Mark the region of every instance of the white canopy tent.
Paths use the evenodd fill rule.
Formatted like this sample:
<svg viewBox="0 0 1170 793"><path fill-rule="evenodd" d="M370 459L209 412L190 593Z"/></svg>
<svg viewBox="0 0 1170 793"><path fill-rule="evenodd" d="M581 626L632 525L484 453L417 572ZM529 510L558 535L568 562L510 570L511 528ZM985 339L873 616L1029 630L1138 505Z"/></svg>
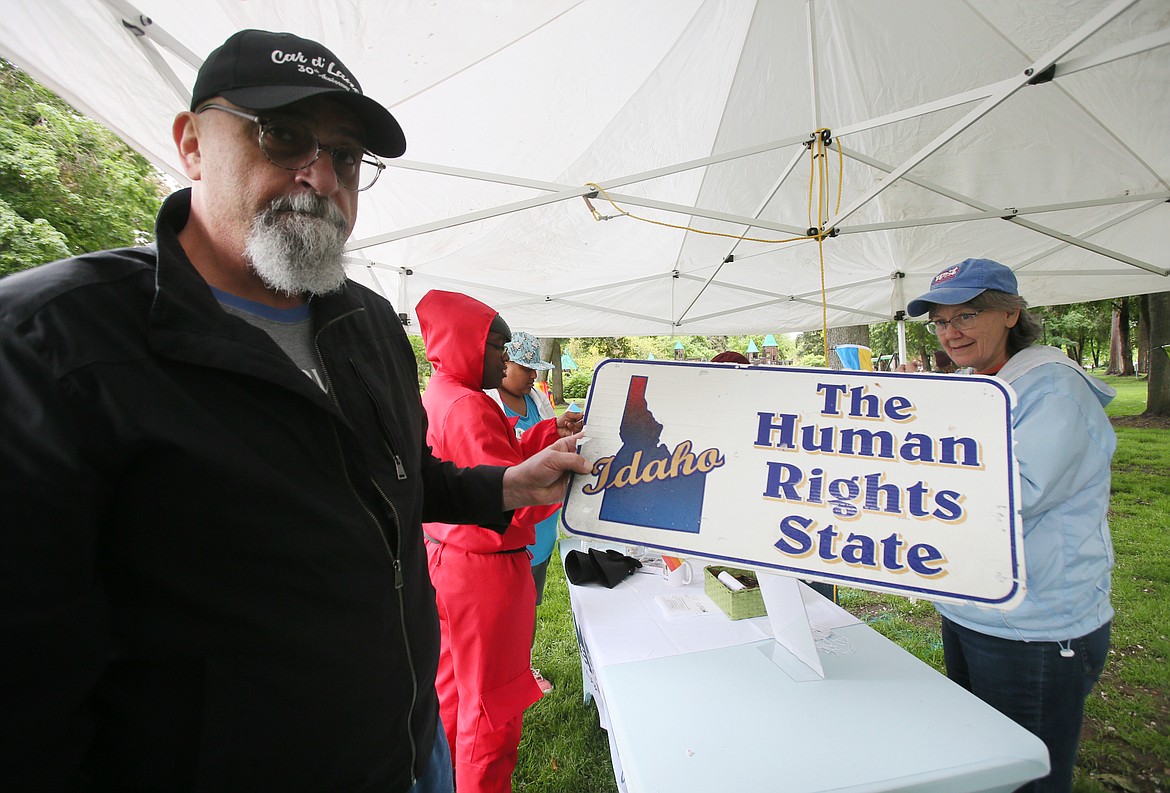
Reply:
<svg viewBox="0 0 1170 793"><path fill-rule="evenodd" d="M407 313L431 287L468 292L499 309L514 327L544 336L772 333L891 320L945 265L976 255L1012 265L1031 304L1046 305L1170 290L1170 3L1164 0L525 0L356 3L348 0L1 0L0 53L109 128L179 181L169 122L186 104L200 58L241 27L286 30L323 41L352 69L368 94L390 106L407 132L408 152L362 200L350 271Z"/></svg>

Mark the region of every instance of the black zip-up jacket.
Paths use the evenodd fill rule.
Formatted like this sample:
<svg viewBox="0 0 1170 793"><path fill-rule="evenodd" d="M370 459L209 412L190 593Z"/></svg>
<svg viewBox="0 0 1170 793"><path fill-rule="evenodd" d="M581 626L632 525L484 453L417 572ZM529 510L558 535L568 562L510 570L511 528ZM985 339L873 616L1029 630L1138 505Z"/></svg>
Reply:
<svg viewBox="0 0 1170 793"><path fill-rule="evenodd" d="M322 392L263 331L223 311L176 241L190 209L188 190L170 196L159 215L156 246L108 251L57 262L0 280L0 772L0 789L13 790L398 791L408 789L432 747L438 718L433 682L440 640L420 521L480 522L503 531L510 515L501 511L502 468L457 469L429 453L412 349L391 305L358 284L311 302L316 344L330 391Z"/></svg>

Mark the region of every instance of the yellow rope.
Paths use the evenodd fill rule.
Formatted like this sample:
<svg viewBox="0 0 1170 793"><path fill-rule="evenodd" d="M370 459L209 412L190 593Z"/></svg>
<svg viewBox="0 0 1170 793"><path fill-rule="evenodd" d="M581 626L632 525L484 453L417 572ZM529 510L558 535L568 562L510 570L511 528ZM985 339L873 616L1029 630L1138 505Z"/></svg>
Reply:
<svg viewBox="0 0 1170 793"><path fill-rule="evenodd" d="M599 184L592 182L585 183L587 187L592 188L613 207L618 215L603 215L596 209L588 196L581 196L595 221L609 220L620 216L668 228L712 236L751 242L770 244L781 244L806 240L815 240L818 245L821 281L823 346L827 366L829 355L827 336L827 300L823 246L825 238L831 235L832 230L823 228L826 219L828 196L827 188L829 176L826 148L830 145L831 133L826 127L815 131L811 136L807 146L810 156L808 219L810 234L782 239L769 239L704 230L685 225L668 223L636 215L620 207ZM843 152L838 144L838 181L835 214L840 209L843 187ZM812 209L814 199L817 205L817 222L813 226Z"/></svg>
<svg viewBox="0 0 1170 793"><path fill-rule="evenodd" d="M594 188L620 215L655 225L707 235L746 241L775 244L811 239L807 236L801 236L784 239L765 239L699 229L685 225L673 224L639 216L629 212L619 207L602 187L595 183L590 182L585 185ZM617 216L608 216L602 215L595 209L588 196L583 196L584 201L597 221L608 220Z"/></svg>
<svg viewBox="0 0 1170 793"><path fill-rule="evenodd" d="M822 310L822 336L825 365L829 366L829 348L827 336L827 295L823 245L825 237L829 235L829 231L825 230L828 194L827 188L829 176L826 149L828 145L829 130L823 128L816 131L810 149L812 160L810 172L809 217L810 231L814 228L819 231L815 236L817 242L821 284ZM843 154L838 144L838 180L837 199L834 214L840 209L843 185ZM811 207L815 194L817 203L817 224L812 227ZM813 185L814 174L819 177L815 186Z"/></svg>

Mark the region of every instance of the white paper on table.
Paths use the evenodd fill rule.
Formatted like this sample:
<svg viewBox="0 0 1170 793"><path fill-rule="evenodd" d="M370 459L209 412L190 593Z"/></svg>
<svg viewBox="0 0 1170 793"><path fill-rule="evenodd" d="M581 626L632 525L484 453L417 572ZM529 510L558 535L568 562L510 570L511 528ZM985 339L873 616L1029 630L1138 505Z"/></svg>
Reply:
<svg viewBox="0 0 1170 793"><path fill-rule="evenodd" d="M708 614L713 613L709 606L710 600L696 595L686 594L672 594L670 595L658 595L655 599L664 614L668 617Z"/></svg>
<svg viewBox="0 0 1170 793"><path fill-rule="evenodd" d="M704 594L699 574L692 584L668 589L661 576L630 575L612 590L590 585L571 587L571 595L590 644L594 662L599 665L645 660L754 642L769 638L771 634L766 628L766 617L732 621ZM659 595L666 596L685 595L702 603L707 612L670 617L655 602Z"/></svg>

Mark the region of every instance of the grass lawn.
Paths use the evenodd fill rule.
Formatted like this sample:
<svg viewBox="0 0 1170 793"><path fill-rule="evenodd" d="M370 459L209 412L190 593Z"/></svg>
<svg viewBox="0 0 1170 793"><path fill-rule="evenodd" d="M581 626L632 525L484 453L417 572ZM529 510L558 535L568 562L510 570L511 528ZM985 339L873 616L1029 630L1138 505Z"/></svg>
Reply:
<svg viewBox="0 0 1170 793"><path fill-rule="evenodd" d="M1086 724L1078 763L1075 793L1166 793L1170 788L1170 517L1170 426L1128 426L1126 419L1145 410L1145 379L1105 377L1119 392L1107 412L1116 419L1118 446L1113 465L1113 493L1110 516L1116 559L1113 583L1114 619L1110 659L1101 681L1087 703ZM557 688L527 711L514 789L531 793L616 793L606 734L598 726L596 707L582 703L581 673L563 569L552 564L542 605L533 662ZM854 590L842 590L842 605L925 662L942 671L943 662L937 615L930 603Z"/></svg>

